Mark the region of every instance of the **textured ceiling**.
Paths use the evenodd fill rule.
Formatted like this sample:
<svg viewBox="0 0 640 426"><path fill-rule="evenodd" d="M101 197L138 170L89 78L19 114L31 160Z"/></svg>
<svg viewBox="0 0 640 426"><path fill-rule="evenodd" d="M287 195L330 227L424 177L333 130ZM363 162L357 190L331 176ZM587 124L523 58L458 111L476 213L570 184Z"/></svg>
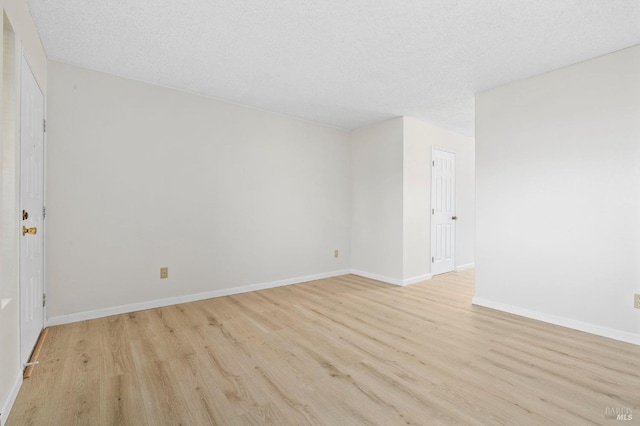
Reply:
<svg viewBox="0 0 640 426"><path fill-rule="evenodd" d="M208 0L28 0L30 8L49 58L94 69L344 128L352 129L391 117L410 116L469 135L473 134L473 93L558 68L640 43L640 0L622 0L256 0L230 1Z"/></svg>

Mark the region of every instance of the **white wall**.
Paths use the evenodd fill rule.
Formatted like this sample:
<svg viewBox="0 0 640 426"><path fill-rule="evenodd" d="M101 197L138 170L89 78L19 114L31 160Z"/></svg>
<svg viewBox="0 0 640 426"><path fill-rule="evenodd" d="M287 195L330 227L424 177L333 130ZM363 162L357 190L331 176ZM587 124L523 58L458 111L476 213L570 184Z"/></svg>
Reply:
<svg viewBox="0 0 640 426"><path fill-rule="evenodd" d="M403 117L372 125L352 132L351 142L352 204L351 219L352 251L352 268L355 273L396 284L408 284L430 278L431 267L430 256L430 227L431 151L433 147L446 149L456 153L457 169L456 201L459 220L457 224L456 251L456 266L473 267L474 256L474 139L407 117Z"/></svg>
<svg viewBox="0 0 640 426"><path fill-rule="evenodd" d="M476 276L476 302L618 339L640 343L640 310L633 310L633 293L640 293L640 71L640 45L631 48L479 94L476 100L477 235Z"/></svg>
<svg viewBox="0 0 640 426"><path fill-rule="evenodd" d="M349 205L349 132L247 108L55 62L49 63L48 175L48 256L49 318L237 287L348 270L350 264ZM159 279L159 267L169 266L169 279ZM340 250L340 258L334 258L334 249Z"/></svg>
<svg viewBox="0 0 640 426"><path fill-rule="evenodd" d="M351 267L355 272L389 282L401 283L403 271L403 154L403 118L397 118L372 125L352 132L351 139L351 233L352 254Z"/></svg>
<svg viewBox="0 0 640 426"><path fill-rule="evenodd" d="M466 268L473 267L474 259L474 184L475 180L474 157L475 152L474 139L457 133L428 124L412 118L404 117L404 168L403 253L403 278L405 282L412 282L423 277L429 277L431 270L431 230L430 225L431 213L431 167L432 147L456 153L456 212L458 219L456 223L455 264L456 268Z"/></svg>
<svg viewBox="0 0 640 426"><path fill-rule="evenodd" d="M1 0L0 5L5 17L0 21L3 31L2 53L0 59L2 63L3 77L0 81L0 92L2 96L2 111L0 123L0 163L2 167L0 180L0 300L5 302L4 308L0 309L0 425L5 423L22 380L22 369L20 363L20 343L19 238L19 179L20 173L18 128L19 130L20 92L20 55L24 53L44 94L46 95L46 57L27 7L26 0Z"/></svg>
<svg viewBox="0 0 640 426"><path fill-rule="evenodd" d="M425 279L430 278L431 267L430 256L430 222L431 201L430 197L431 183L431 157L432 141L428 130L434 127L410 118L403 118L403 137L404 141L403 166L403 279Z"/></svg>

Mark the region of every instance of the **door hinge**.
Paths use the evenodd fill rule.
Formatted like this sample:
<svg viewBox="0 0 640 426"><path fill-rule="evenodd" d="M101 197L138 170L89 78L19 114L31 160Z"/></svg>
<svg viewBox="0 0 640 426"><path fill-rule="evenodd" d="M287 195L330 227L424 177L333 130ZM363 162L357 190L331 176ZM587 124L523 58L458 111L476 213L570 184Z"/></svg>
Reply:
<svg viewBox="0 0 640 426"><path fill-rule="evenodd" d="M434 257L432 257L432 263L434 263Z"/></svg>
<svg viewBox="0 0 640 426"><path fill-rule="evenodd" d="M435 161L432 161L432 166L435 167Z"/></svg>
<svg viewBox="0 0 640 426"><path fill-rule="evenodd" d="M434 213L434 209L432 207L432 216Z"/></svg>
<svg viewBox="0 0 640 426"><path fill-rule="evenodd" d="M47 294L43 293L42 304L43 307L47 306L46 305L46 295Z"/></svg>
<svg viewBox="0 0 640 426"><path fill-rule="evenodd" d="M42 211L42 216L44 220L46 216L46 206L43 206Z"/></svg>
<svg viewBox="0 0 640 426"><path fill-rule="evenodd" d="M43 132L47 133L46 132L46 119L43 119Z"/></svg>

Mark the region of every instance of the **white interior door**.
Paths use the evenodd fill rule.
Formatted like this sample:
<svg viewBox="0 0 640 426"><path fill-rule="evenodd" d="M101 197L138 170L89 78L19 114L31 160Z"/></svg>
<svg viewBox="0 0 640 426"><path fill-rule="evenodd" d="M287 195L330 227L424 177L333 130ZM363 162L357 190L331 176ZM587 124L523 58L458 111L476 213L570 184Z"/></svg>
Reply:
<svg viewBox="0 0 640 426"><path fill-rule="evenodd" d="M431 221L431 246L432 264L431 271L432 275L453 271L455 267L455 223L457 219L455 211L455 154L444 150L432 149L432 176L431 199L432 214Z"/></svg>
<svg viewBox="0 0 640 426"><path fill-rule="evenodd" d="M20 150L21 164L20 179L21 213L20 276L21 362L27 363L44 324L44 281L43 277L44 261L43 217L44 203L44 98L27 62L23 56L21 67L21 83Z"/></svg>

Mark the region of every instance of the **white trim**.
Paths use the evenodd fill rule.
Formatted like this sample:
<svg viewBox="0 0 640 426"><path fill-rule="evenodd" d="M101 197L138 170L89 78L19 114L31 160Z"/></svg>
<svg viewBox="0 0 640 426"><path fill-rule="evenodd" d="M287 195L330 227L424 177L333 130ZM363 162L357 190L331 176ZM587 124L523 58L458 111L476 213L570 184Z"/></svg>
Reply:
<svg viewBox="0 0 640 426"><path fill-rule="evenodd" d="M356 275L390 284L400 286L405 286L432 279L432 274L426 274L405 279L398 279L384 276L360 270L352 269L350 272L351 274Z"/></svg>
<svg viewBox="0 0 640 426"><path fill-rule="evenodd" d="M350 274L356 275L375 280L395 285L402 286L404 285L402 280L394 278L384 276L355 269L351 269Z"/></svg>
<svg viewBox="0 0 640 426"><path fill-rule="evenodd" d="M47 319L47 326L54 326L132 312L190 302L260 290L300 283L334 277L349 274L350 270L340 270L330 272L311 275L269 282L255 284L238 287L216 290L200 293L155 300L89 311L75 313L64 315L54 316Z"/></svg>
<svg viewBox="0 0 640 426"><path fill-rule="evenodd" d="M580 321L531 310L480 298L473 297L472 302L474 305L481 306L549 323L609 338L637 345L640 345L640 335Z"/></svg>
<svg viewBox="0 0 640 426"><path fill-rule="evenodd" d="M475 266L474 262L470 263L457 266L455 269L456 272L465 271L463 270L473 269Z"/></svg>
<svg viewBox="0 0 640 426"><path fill-rule="evenodd" d="M402 285L405 286L413 284L432 279L432 274L425 274L418 276L414 277L405 279L402 280Z"/></svg>
<svg viewBox="0 0 640 426"><path fill-rule="evenodd" d="M4 426L6 423L21 386L23 381L23 374L22 370L18 370L18 375L5 402L4 403L1 408L0 415L0 426Z"/></svg>

